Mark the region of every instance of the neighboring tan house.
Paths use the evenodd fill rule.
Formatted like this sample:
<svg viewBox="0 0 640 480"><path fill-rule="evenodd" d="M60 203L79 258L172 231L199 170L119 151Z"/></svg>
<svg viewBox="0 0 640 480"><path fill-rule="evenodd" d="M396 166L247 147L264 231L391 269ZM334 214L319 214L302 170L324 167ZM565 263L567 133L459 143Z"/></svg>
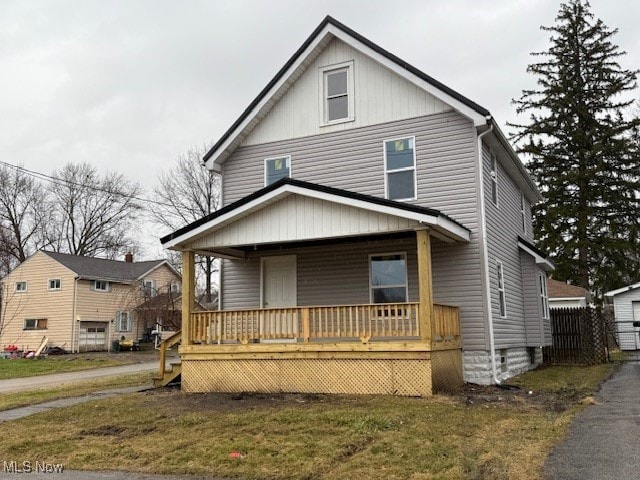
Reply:
<svg viewBox="0 0 640 480"><path fill-rule="evenodd" d="M205 156L206 167L222 174L223 208L161 239L166 248L183 252L182 388L186 391L305 391L425 395L463 381L492 384L541 363L543 346L551 344L545 273L554 266L533 244L531 205L541 200L541 194L489 111L444 85L328 16ZM222 257L219 311L190 313L194 253Z"/></svg>
<svg viewBox="0 0 640 480"><path fill-rule="evenodd" d="M581 287L568 284L564 282L548 278L547 283L549 306L550 309L563 308L575 308L586 307L591 304L591 295L589 291Z"/></svg>
<svg viewBox="0 0 640 480"><path fill-rule="evenodd" d="M3 279L3 299L0 338L0 346L14 344L27 350L37 348L43 337L47 337L49 346L60 346L72 352L109 349L113 340L125 339L138 340L155 324L155 319L136 314L136 309L150 302L155 297L172 291L179 292L181 287L181 277L166 260L134 262L132 254L127 254L125 261L119 261L70 255L41 250L26 260Z"/></svg>
<svg viewBox="0 0 640 480"><path fill-rule="evenodd" d="M631 285L607 292L605 296L613 300L616 328L619 345L622 350L640 350L640 283L636 283Z"/></svg>

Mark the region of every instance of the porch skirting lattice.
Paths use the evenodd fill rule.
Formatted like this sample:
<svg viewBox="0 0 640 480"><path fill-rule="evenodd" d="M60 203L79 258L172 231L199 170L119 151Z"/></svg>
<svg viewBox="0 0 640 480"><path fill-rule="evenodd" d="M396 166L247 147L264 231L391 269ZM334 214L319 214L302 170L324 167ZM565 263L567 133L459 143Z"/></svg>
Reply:
<svg viewBox="0 0 640 480"><path fill-rule="evenodd" d="M281 392L300 393L363 394L381 394L411 396L427 396L433 394L431 360L425 357L412 359L302 358L282 359L182 360L182 388L184 392L192 393L211 392L253 392L276 393ZM452 360L448 354L442 361L447 363ZM447 380L440 378L439 383L448 384ZM457 379L452 379L451 383L456 383ZM444 354L449 352L438 352Z"/></svg>

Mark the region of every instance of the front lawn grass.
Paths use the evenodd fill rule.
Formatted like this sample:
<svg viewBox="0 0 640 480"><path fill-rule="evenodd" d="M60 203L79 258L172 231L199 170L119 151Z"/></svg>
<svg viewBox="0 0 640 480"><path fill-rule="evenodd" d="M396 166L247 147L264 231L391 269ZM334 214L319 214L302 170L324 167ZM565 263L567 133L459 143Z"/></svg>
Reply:
<svg viewBox="0 0 640 480"><path fill-rule="evenodd" d="M129 375L125 375L75 383L66 384L60 387L51 389L43 389L12 393L0 394L0 411L32 405L60 399L82 396L95 392L109 389L136 386L151 385L154 373L150 372Z"/></svg>
<svg viewBox="0 0 640 480"><path fill-rule="evenodd" d="M51 357L36 359L0 359L0 380L48 374L83 370L95 368L113 366L133 363L133 361L125 357L118 358L115 354L112 358L92 358L89 356L67 355Z"/></svg>
<svg viewBox="0 0 640 480"><path fill-rule="evenodd" d="M579 409L580 397L592 396L600 381L610 373L610 365L576 369L572 367L551 367L512 380L521 384L524 391L500 391L471 400L467 395L415 398L380 396L286 395L255 394L249 395L201 394L186 395L174 390L161 390L112 398L47 412L18 420L6 426L22 434L14 436L0 436L0 457L24 460L34 458L53 463L63 463L67 469L112 469L143 472L193 474L251 479L334 479L338 478L395 479L458 479L531 480L540 478L543 461L552 448L564 435L568 424ZM575 375L590 377L589 381L575 381ZM567 385L573 385L570 396L565 396ZM548 404L545 399L548 394L553 401Z"/></svg>

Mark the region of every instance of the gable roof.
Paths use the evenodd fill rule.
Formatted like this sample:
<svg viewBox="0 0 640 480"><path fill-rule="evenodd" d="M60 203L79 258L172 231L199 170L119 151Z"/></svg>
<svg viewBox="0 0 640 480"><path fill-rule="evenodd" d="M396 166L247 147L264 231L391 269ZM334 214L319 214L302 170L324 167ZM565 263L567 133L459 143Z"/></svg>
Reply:
<svg viewBox="0 0 640 480"><path fill-rule="evenodd" d="M564 282L552 279L547 279L547 285L548 295L550 299L571 298L584 298L590 301L591 297L590 292L582 287L568 284Z"/></svg>
<svg viewBox="0 0 640 480"><path fill-rule="evenodd" d="M433 227L435 231L440 233L450 241L469 241L471 231L458 222L437 210L367 195L290 178L284 178L241 199L176 231L159 239L165 248L171 248L203 234L210 229L246 214L287 195L297 194L315 198L325 199L329 201L411 219Z"/></svg>
<svg viewBox="0 0 640 480"><path fill-rule="evenodd" d="M126 283L133 282L139 279L163 264L167 264L173 271L173 269L165 259L137 262L129 262L74 255L41 250L40 251L77 274L80 278L84 279L101 280Z"/></svg>
<svg viewBox="0 0 640 480"><path fill-rule="evenodd" d="M213 164L223 162L237 147L260 119L265 117L277 100L284 94L299 75L331 39L338 38L357 48L397 73L418 84L465 116L473 119L476 126L486 124L486 119L491 112L374 43L330 16L326 16L318 26L232 125L204 156L203 160L209 169L216 170Z"/></svg>
<svg viewBox="0 0 640 480"><path fill-rule="evenodd" d="M627 286L623 287L619 289L613 290L605 293L605 296L612 297L617 295L623 293L639 288L640 288L640 282Z"/></svg>

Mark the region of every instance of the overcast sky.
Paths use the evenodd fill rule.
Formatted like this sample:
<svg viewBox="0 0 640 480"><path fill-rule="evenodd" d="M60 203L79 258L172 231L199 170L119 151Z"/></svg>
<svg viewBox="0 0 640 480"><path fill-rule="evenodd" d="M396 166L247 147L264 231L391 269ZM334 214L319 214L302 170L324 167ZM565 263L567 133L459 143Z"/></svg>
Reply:
<svg viewBox="0 0 640 480"><path fill-rule="evenodd" d="M0 0L0 160L48 174L68 161L90 161L101 170L118 170L151 190L158 172L169 167L178 155L190 147L217 140L327 14L491 111L506 134L510 132L504 123L517 119L510 99L519 97L522 89L533 86L535 79L525 72L532 52L546 49L549 34L538 27L553 24L560 2L548 0L418 0L236 1L80 0ZM620 29L613 41L629 53L620 60L624 68L640 68L640 2L636 0L591 0L592 12L610 27ZM156 237L145 242L154 253L160 251Z"/></svg>

